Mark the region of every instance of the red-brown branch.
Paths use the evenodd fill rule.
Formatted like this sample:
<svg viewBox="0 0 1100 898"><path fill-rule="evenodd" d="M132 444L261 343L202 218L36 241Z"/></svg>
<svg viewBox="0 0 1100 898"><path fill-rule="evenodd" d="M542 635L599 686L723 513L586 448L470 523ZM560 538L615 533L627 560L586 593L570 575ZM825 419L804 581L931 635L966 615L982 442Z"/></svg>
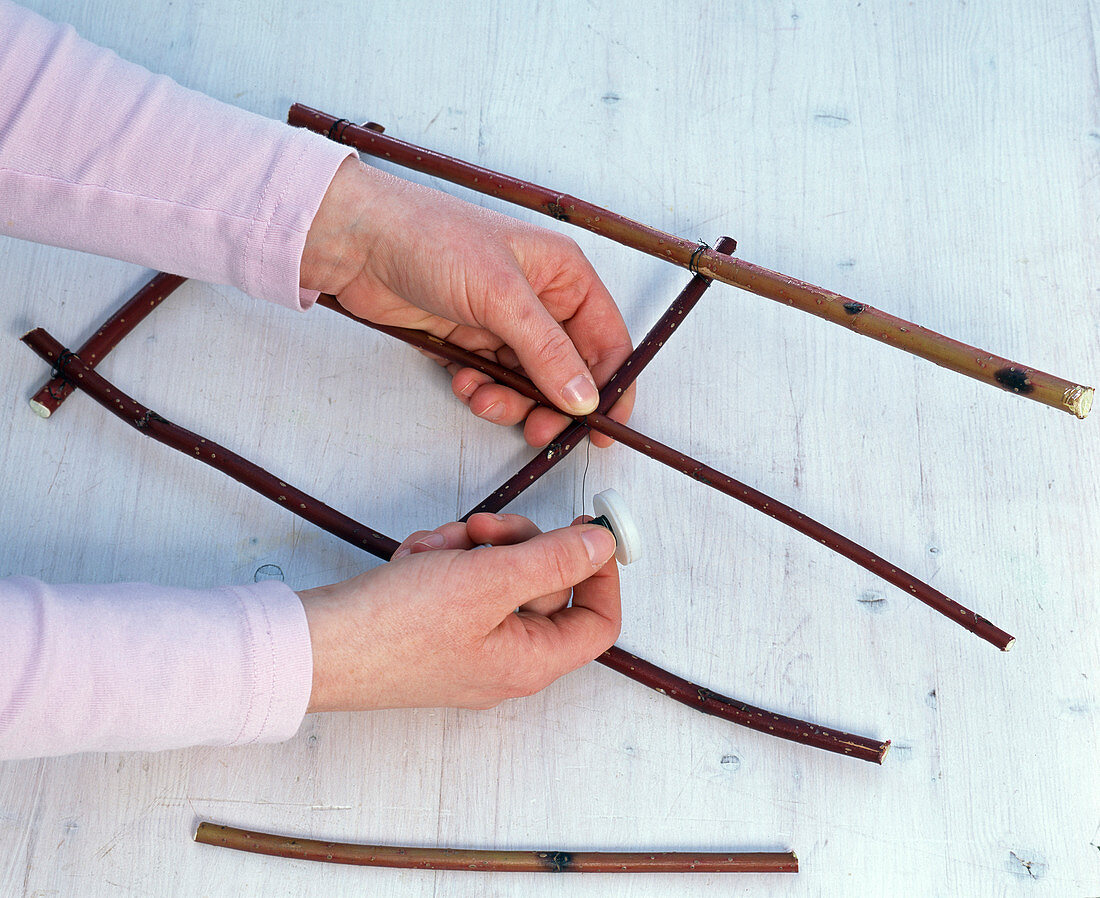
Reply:
<svg viewBox="0 0 1100 898"><path fill-rule="evenodd" d="M726 474L634 430L598 412L573 419L645 455L743 502L815 540L910 594L974 634L1003 650L1010 648L1015 639L983 617L857 543L809 517ZM358 318L342 308L334 298L323 294L318 302L362 324L401 340L427 352L463 366L473 368L540 404L556 408L531 381L514 371L422 331L382 325Z"/></svg>
<svg viewBox="0 0 1100 898"><path fill-rule="evenodd" d="M311 129L362 152L568 222L632 248L728 284L796 308L975 379L1084 418L1091 408L1094 390L989 353L834 292L721 253L648 226L578 198L387 136L378 125L360 126L297 103L289 110L289 124Z"/></svg>
<svg viewBox="0 0 1100 898"><path fill-rule="evenodd" d="M399 543L353 520L227 449L168 421L123 393L66 349L43 329L37 328L21 338L33 351L110 412L133 426L142 433L176 450L200 460L339 538L382 559L388 559ZM668 691L670 683L674 691L709 695L711 700L705 712L759 730L759 714L771 714L689 683L640 659L615 649L610 656L605 655L600 660L611 667L619 653L634 660L634 664L614 668L625 675L662 691ZM856 736L773 715L776 719L789 720L790 726L771 730L775 736L800 742L800 732L838 733L834 742L819 739L809 744L831 751L881 763L887 743L878 743ZM860 742L879 746L879 751L859 754L848 747Z"/></svg>
<svg viewBox="0 0 1100 898"><path fill-rule="evenodd" d="M480 872L591 873L798 873L798 860L793 852L607 852L523 851L406 847L356 844L300 838L246 830L202 821L196 833L195 842L284 858L376 867Z"/></svg>
<svg viewBox="0 0 1100 898"><path fill-rule="evenodd" d="M883 742L810 723L759 708L692 683L614 645L597 660L609 668L698 711L774 736L818 748L881 764L889 750L890 741Z"/></svg>
<svg viewBox="0 0 1100 898"><path fill-rule="evenodd" d="M40 327L24 335L21 340L71 383L89 394L95 401L145 435L218 470L310 522L357 547L386 561L398 546L398 542L344 515L289 484L252 462L205 438L169 421L122 392Z"/></svg>
<svg viewBox="0 0 1100 898"><path fill-rule="evenodd" d="M600 392L601 396L597 411L606 414L641 373L676 331L686 315L693 309L712 282L709 278L695 275ZM499 511L566 457L590 431L588 424L572 423L519 471L460 519L466 520L475 513ZM716 248L719 252L732 253L737 245L732 238L724 236L717 241Z"/></svg>
<svg viewBox="0 0 1100 898"><path fill-rule="evenodd" d="M93 368L154 309L187 279L177 275L158 273L121 307L105 321L96 333L76 351L86 363ZM30 401L31 408L42 417L50 417L72 392L73 387L60 377L53 377L37 391Z"/></svg>

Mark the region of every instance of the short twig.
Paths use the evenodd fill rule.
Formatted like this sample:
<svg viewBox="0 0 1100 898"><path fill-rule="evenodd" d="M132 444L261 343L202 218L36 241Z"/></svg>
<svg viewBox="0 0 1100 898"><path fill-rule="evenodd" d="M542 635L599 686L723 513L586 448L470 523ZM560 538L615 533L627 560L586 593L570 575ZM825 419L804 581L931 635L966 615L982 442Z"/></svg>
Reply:
<svg viewBox="0 0 1100 898"><path fill-rule="evenodd" d="M598 411L606 414L642 372L681 324L684 318L695 306L713 281L697 274L685 287L602 390ZM554 439L550 447L542 450L524 467L462 517L466 520L475 513L499 511L560 462L589 434L590 427L583 423L573 423ZM737 244L732 238L722 236L716 244L719 252L732 252Z"/></svg>
<svg viewBox="0 0 1100 898"><path fill-rule="evenodd" d="M104 322L97 332L76 351L92 369L154 309L186 279L178 275L158 273L131 298ZM53 377L37 391L30 401L31 408L42 417L49 417L65 400L74 388L61 377Z"/></svg>

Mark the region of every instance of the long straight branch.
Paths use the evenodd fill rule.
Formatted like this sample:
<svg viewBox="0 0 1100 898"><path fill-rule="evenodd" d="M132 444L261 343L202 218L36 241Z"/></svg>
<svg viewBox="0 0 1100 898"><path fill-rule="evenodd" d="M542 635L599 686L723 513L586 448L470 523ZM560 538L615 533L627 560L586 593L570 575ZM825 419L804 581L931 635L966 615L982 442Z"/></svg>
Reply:
<svg viewBox="0 0 1100 898"><path fill-rule="evenodd" d="M284 858L377 867L478 872L593 873L798 873L798 860L793 852L606 852L524 851L407 847L355 844L300 838L246 830L202 821L195 835L195 842Z"/></svg>
<svg viewBox="0 0 1100 898"><path fill-rule="evenodd" d="M606 414L625 391L637 378L678 328L687 314L693 309L712 282L709 278L697 274L692 278L601 391L601 396L597 411ZM574 423L569 426L517 473L460 519L465 521L475 513L499 511L566 457L590 432L589 425L582 423ZM716 249L721 252L733 252L737 243L731 238L724 236L717 241Z"/></svg>
<svg viewBox="0 0 1100 898"><path fill-rule="evenodd" d="M379 125L361 126L300 104L292 105L288 117L289 124L307 128L373 156L574 224L624 245L717 280L815 315L964 375L1084 418L1092 407L1094 388L1083 386L978 349L842 295L655 229L581 199L384 135Z"/></svg>
<svg viewBox="0 0 1100 898"><path fill-rule="evenodd" d="M739 500L815 540L910 594L974 634L1003 650L1009 650L1015 639L988 620L869 550L811 518L722 472L630 428L598 412L573 419L649 457ZM379 324L358 318L342 308L334 297L322 294L318 302L360 323L449 361L478 370L537 403L556 409L531 381L514 371L425 332Z"/></svg>
<svg viewBox="0 0 1100 898"><path fill-rule="evenodd" d="M89 394L96 402L147 436L207 464L335 536L386 561L400 543L335 510L229 450L161 417L116 388L40 327L24 335L22 341L66 379ZM637 657L614 648L598 660L629 677L689 705L684 695L710 696L711 701L696 706L704 712L782 738L881 764L889 744L766 712L692 684ZM619 664L613 660L621 656L634 662Z"/></svg>
<svg viewBox="0 0 1100 898"><path fill-rule="evenodd" d="M94 335L76 351L86 363L93 368L126 336L169 295L187 279L180 276L161 272L140 288L136 294L107 319ZM53 377L39 389L30 401L31 408L42 417L50 417L72 392L73 387L61 377Z"/></svg>

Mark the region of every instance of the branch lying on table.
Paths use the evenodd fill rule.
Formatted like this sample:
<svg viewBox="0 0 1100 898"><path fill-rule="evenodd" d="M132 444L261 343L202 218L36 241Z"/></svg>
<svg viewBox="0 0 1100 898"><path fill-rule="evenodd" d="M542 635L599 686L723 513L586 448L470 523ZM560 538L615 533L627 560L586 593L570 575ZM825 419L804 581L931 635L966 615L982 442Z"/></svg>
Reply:
<svg viewBox="0 0 1100 898"><path fill-rule="evenodd" d="M606 414L625 391L636 379L678 328L683 319L694 307L713 281L697 274L690 281L600 392L601 396L597 411ZM465 520L478 512L498 512L567 456L591 430L585 423L574 423L567 428L517 473L460 519ZM733 252L737 243L731 238L724 236L717 241L716 249L721 252Z"/></svg>
<svg viewBox="0 0 1100 898"><path fill-rule="evenodd" d="M41 358L55 366L55 372L86 392L101 405L145 435L218 470L319 527L384 560L389 558L399 543L335 510L282 480L254 463L205 438L169 421L119 390L40 327L20 338Z"/></svg>
<svg viewBox="0 0 1100 898"><path fill-rule="evenodd" d="M806 535L907 592L976 635L1005 651L1013 645L1014 638L977 613L966 608L932 587L860 545L788 506L703 463L615 421L603 414L595 412L573 419L645 455L743 502ZM392 336L428 353L479 371L537 403L558 410L528 379L514 371L425 332L377 324L358 318L345 310L334 297L322 293L317 302L366 326Z"/></svg>
<svg viewBox="0 0 1100 898"><path fill-rule="evenodd" d="M1084 418L1091 408L1094 390L993 355L844 296L655 229L585 201L381 134L381 125L360 126L297 103L289 110L289 124L305 127L362 152L582 227L619 243L717 280L793 307L841 325L857 333L894 346L946 368Z"/></svg>
<svg viewBox="0 0 1100 898"><path fill-rule="evenodd" d="M154 309L169 295L187 279L180 276L164 273L158 273L106 321L99 329L77 352L86 363L93 368ZM52 377L30 400L31 408L42 417L50 417L72 392L73 387L61 377Z"/></svg>
<svg viewBox="0 0 1100 898"><path fill-rule="evenodd" d="M399 543L335 510L229 450L163 418L120 391L39 327L23 336L22 341L66 379L89 394L99 404L146 435L216 469L339 538L384 560L389 558ZM889 744L787 718L720 696L615 648L598 660L629 677L691 705L682 695L708 696L707 702L697 706L706 713L782 738L869 761L881 763ZM620 665L618 658L635 659ZM785 721L787 725L775 726L775 721Z"/></svg>
<svg viewBox="0 0 1100 898"><path fill-rule="evenodd" d="M519 851L404 847L342 843L291 837L240 829L202 821L195 835L195 842L284 858L376 867L483 872L590 873L798 873L798 860L793 852L764 852L742 853Z"/></svg>

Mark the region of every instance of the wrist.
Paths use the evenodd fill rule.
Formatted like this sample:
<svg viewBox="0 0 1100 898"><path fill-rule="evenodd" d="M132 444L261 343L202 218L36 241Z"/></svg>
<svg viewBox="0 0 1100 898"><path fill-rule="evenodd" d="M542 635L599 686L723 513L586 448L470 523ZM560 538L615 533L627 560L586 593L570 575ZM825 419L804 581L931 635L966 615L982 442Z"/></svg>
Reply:
<svg viewBox="0 0 1100 898"><path fill-rule="evenodd" d="M309 632L313 662L311 691L306 713L334 710L338 710L338 703L333 696L331 670L331 644L330 640L332 615L328 600L329 596L329 587L320 587L298 592L305 612Z"/></svg>
<svg viewBox="0 0 1100 898"><path fill-rule="evenodd" d="M369 169L355 157L347 157L339 167L329 186L307 233L300 266L300 288L335 294L340 293L363 268L371 210Z"/></svg>

